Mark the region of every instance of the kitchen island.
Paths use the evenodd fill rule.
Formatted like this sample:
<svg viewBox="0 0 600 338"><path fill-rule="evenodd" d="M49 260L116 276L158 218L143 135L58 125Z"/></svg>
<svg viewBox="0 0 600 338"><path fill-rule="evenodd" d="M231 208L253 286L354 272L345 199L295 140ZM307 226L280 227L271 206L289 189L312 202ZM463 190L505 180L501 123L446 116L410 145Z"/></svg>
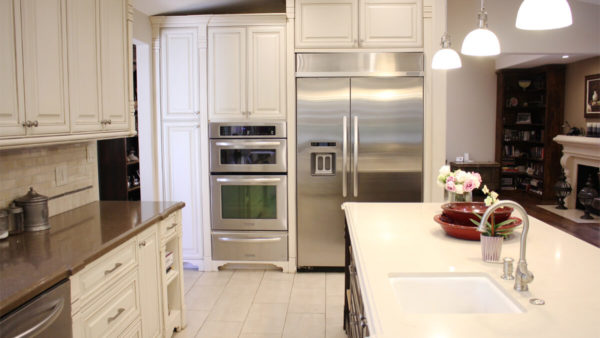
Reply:
<svg viewBox="0 0 600 338"><path fill-rule="evenodd" d="M49 221L51 226L49 230L22 233L0 241L0 316L9 312L58 282L82 270L84 267L174 212L184 207L183 202L138 202L116 201L97 201L52 217Z"/></svg>
<svg viewBox="0 0 600 338"><path fill-rule="evenodd" d="M432 218L441 212L440 203L344 203L342 207L345 212L352 253L366 320L371 337L540 337L600 337L600 249L563 232L532 217L527 242L527 263L535 278L525 293L513 290L514 280L501 280L502 264L482 262L480 242L450 238ZM518 303L524 313L416 313L408 311L399 304L389 277L397 273L485 273L511 297ZM501 256L515 258L515 268L519 257L519 243L521 227L504 243ZM544 299L546 305L533 305L528 301L532 298Z"/></svg>

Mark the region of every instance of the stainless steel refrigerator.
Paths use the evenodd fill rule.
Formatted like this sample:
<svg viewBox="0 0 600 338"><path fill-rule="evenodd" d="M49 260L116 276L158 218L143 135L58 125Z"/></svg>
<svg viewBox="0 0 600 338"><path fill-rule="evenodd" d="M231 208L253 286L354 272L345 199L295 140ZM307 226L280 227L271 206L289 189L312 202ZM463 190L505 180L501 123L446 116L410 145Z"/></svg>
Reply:
<svg viewBox="0 0 600 338"><path fill-rule="evenodd" d="M423 174L423 56L419 53L349 53L345 54L297 54L297 241L299 270L316 268L342 267L344 263L344 215L340 205L345 201L378 202L422 202Z"/></svg>

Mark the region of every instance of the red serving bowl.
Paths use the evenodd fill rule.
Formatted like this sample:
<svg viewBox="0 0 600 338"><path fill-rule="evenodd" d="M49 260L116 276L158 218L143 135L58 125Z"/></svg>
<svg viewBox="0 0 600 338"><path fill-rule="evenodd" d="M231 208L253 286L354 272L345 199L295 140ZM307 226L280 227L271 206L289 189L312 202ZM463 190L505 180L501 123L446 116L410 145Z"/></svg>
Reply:
<svg viewBox="0 0 600 338"><path fill-rule="evenodd" d="M477 215L482 216L488 207L482 202L454 202L450 203L442 204L443 214L451 219L454 224L469 226L476 226L469 220L473 219L479 224L480 220L474 213L479 214ZM498 223L505 221L509 218L513 210L511 207L503 207L496 209L493 213L495 222ZM489 221L491 224L491 215Z"/></svg>
<svg viewBox="0 0 600 338"><path fill-rule="evenodd" d="M433 217L435 221L440 224L444 231L450 236L457 238L475 241L480 241L480 233L475 226L468 226L453 224L452 221L443 215L437 215ZM501 227L501 229L511 229L521 225L522 221L521 219L514 217L510 218L516 220L512 223Z"/></svg>

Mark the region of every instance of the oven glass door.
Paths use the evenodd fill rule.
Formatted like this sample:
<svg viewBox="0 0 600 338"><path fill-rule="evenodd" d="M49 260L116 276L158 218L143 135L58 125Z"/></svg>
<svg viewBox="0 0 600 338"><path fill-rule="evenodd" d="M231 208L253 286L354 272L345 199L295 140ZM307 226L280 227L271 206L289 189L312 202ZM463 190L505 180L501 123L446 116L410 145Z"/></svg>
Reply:
<svg viewBox="0 0 600 338"><path fill-rule="evenodd" d="M228 230L287 230L287 223L286 175L279 175L242 176L236 175L211 175L211 196L212 208L211 216L213 229Z"/></svg>
<svg viewBox="0 0 600 338"><path fill-rule="evenodd" d="M286 159L286 140L282 139L271 139L269 140L211 140L210 163L211 172L287 172Z"/></svg>

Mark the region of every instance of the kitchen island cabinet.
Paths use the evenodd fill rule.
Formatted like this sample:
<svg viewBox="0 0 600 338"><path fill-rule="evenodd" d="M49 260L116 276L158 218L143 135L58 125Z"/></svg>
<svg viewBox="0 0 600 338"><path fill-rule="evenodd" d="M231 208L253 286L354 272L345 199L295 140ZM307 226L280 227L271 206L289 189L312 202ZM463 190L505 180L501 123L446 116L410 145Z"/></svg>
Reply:
<svg viewBox="0 0 600 338"><path fill-rule="evenodd" d="M599 337L600 290L600 250L595 247L532 217L527 240L527 256L528 268L534 273L535 278L525 293L513 290L514 280L501 280L502 265L482 262L480 242L462 240L448 237L433 219L434 215L441 213L440 203L345 203L343 207L347 222L347 239L353 260L360 302L364 308L364 319L371 337L588 337ZM408 311L398 302L389 276L398 273L484 273L523 309L523 313L416 313ZM518 260L520 229L503 244L502 256ZM355 311L346 315L359 324L354 328L360 328L359 306L354 306ZM533 305L529 302L533 298L544 299L545 305ZM348 279L345 287L351 288Z"/></svg>
<svg viewBox="0 0 600 338"><path fill-rule="evenodd" d="M0 269L0 315L6 314L49 287L66 278L71 278L71 296L73 320L73 332L75 337L94 337L106 334L112 335L142 333L144 337L156 337L169 336L164 328L184 328L182 292L181 229L181 209L184 203L168 202L136 202L102 201L88 204L50 218L51 229L45 231L24 233L10 237L0 243L0 255L2 262ZM170 274L165 271L165 255L168 249L175 257ZM168 286L169 298L163 297ZM178 318L172 315L178 313Z"/></svg>

